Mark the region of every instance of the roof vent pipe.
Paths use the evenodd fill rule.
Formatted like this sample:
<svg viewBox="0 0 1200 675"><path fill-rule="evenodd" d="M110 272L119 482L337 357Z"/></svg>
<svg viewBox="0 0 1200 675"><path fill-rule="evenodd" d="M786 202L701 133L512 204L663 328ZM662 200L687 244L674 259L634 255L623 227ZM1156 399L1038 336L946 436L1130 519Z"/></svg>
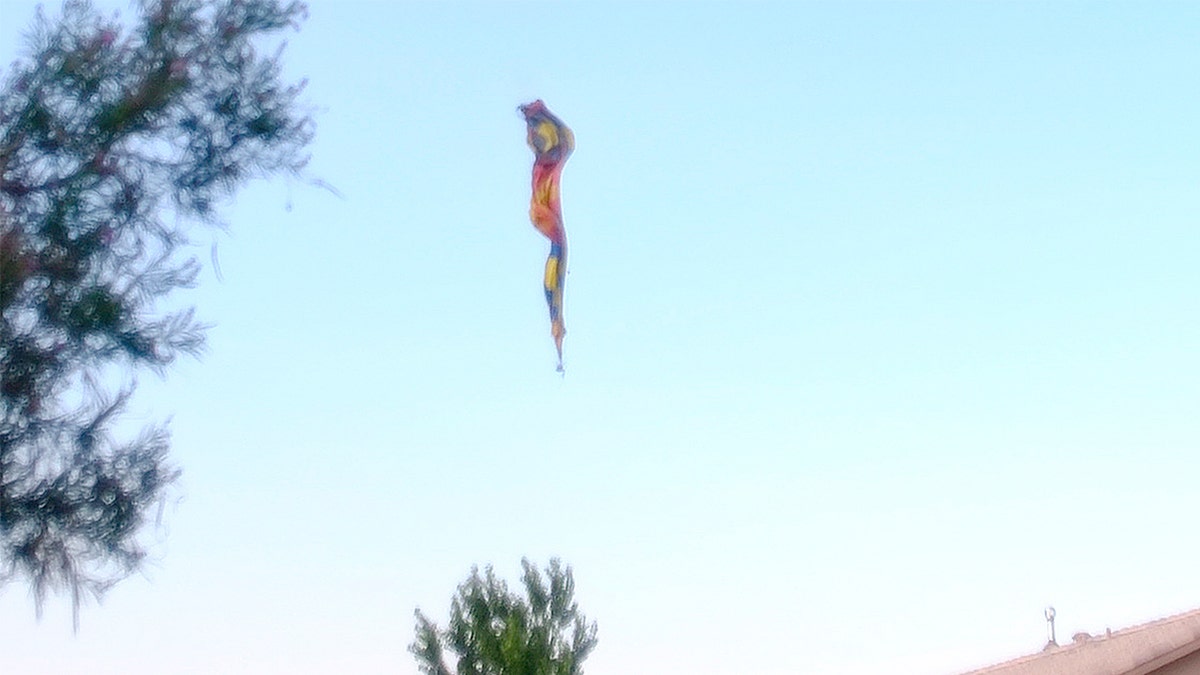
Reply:
<svg viewBox="0 0 1200 675"><path fill-rule="evenodd" d="M1048 638L1047 647L1054 646L1059 646L1056 640L1055 623L1056 612L1053 606L1050 606L1045 609L1044 614L1047 622Z"/></svg>

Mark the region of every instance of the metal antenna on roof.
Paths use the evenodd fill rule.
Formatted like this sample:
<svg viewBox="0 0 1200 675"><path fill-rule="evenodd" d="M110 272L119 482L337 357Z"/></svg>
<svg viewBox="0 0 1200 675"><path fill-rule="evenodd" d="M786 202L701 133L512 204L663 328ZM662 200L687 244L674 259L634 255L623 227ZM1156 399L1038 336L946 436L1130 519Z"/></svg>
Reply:
<svg viewBox="0 0 1200 675"><path fill-rule="evenodd" d="M1044 613L1048 626L1048 640L1047 647L1052 645L1057 646L1055 630L1055 622L1056 612L1053 606L1050 606L1045 609Z"/></svg>

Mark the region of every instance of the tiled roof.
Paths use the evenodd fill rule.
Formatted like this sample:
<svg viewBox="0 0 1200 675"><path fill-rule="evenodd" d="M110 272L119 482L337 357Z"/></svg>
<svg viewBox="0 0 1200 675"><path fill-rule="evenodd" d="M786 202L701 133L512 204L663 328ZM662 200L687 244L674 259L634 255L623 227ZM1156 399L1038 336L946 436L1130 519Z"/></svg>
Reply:
<svg viewBox="0 0 1200 675"><path fill-rule="evenodd" d="M1041 652L970 672L963 675L1132 675L1143 675L1194 652L1200 651L1200 609L1094 637L1082 632L1075 635L1071 644L1061 646L1049 645Z"/></svg>

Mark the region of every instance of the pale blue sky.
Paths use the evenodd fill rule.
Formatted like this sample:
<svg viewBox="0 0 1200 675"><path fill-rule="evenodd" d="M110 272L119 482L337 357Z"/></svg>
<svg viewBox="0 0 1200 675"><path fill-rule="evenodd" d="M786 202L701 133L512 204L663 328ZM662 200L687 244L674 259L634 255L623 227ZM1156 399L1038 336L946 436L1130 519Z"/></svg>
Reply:
<svg viewBox="0 0 1200 675"><path fill-rule="evenodd" d="M173 416L176 461L186 470L153 567L84 612L77 637L62 601L38 624L22 587L0 593L4 662L18 673L417 673L408 651L414 606L441 620L470 565L490 563L515 582L521 555L573 564L581 606L601 627L589 674L949 673L1039 650L1044 640L1043 606L1057 606L1060 635L1122 627L1200 605L1194 514L1200 510L1200 318L1200 5L1185 3L408 3L315 1L303 31L290 39L287 71L307 78L319 125L310 169L344 196L282 181L249 189L226 213L232 231L196 237L202 260L216 239L222 271L186 297L214 327L205 359L183 364L164 381L145 376L133 423ZM526 220L531 158L517 105L539 97L575 131L578 146L563 175L563 206L571 249L566 294L565 378L558 378L540 282L547 244ZM35 3L1 0L0 58L7 64Z"/></svg>

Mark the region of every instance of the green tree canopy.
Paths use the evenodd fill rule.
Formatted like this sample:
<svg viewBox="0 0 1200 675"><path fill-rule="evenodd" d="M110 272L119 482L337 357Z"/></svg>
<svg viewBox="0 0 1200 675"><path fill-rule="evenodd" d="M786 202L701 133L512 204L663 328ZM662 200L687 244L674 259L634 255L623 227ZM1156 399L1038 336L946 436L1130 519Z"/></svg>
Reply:
<svg viewBox="0 0 1200 675"><path fill-rule="evenodd" d="M597 626L580 612L574 599L574 582L571 568L563 566L558 559L551 559L544 576L528 559L522 559L524 596L509 591L504 581L497 578L490 565L481 576L478 568L473 568L470 576L459 588L452 602L448 627L441 630L418 609L416 613L416 639L410 648L423 672L429 675L450 675L454 673L446 663L446 651L454 655L458 675L581 675L583 662L596 645Z"/></svg>
<svg viewBox="0 0 1200 675"><path fill-rule="evenodd" d="M162 371L180 355L199 352L204 332L190 311L163 311L160 301L196 280L199 264L183 250L189 225L216 223L215 206L251 179L301 170L312 133L311 117L297 107L300 85L281 82L279 52L263 55L255 46L259 38L299 24L306 10L302 3L273 0L143 0L129 27L102 17L85 1L71 0L55 20L39 12L28 34L28 53L7 71L0 94L0 584L22 579L31 585L39 613L47 591L67 591L77 616L80 600L131 574L146 555L139 534L179 472L167 461L169 438L164 425L152 425L130 438L116 438L112 427L133 389L110 385L144 369Z"/></svg>

